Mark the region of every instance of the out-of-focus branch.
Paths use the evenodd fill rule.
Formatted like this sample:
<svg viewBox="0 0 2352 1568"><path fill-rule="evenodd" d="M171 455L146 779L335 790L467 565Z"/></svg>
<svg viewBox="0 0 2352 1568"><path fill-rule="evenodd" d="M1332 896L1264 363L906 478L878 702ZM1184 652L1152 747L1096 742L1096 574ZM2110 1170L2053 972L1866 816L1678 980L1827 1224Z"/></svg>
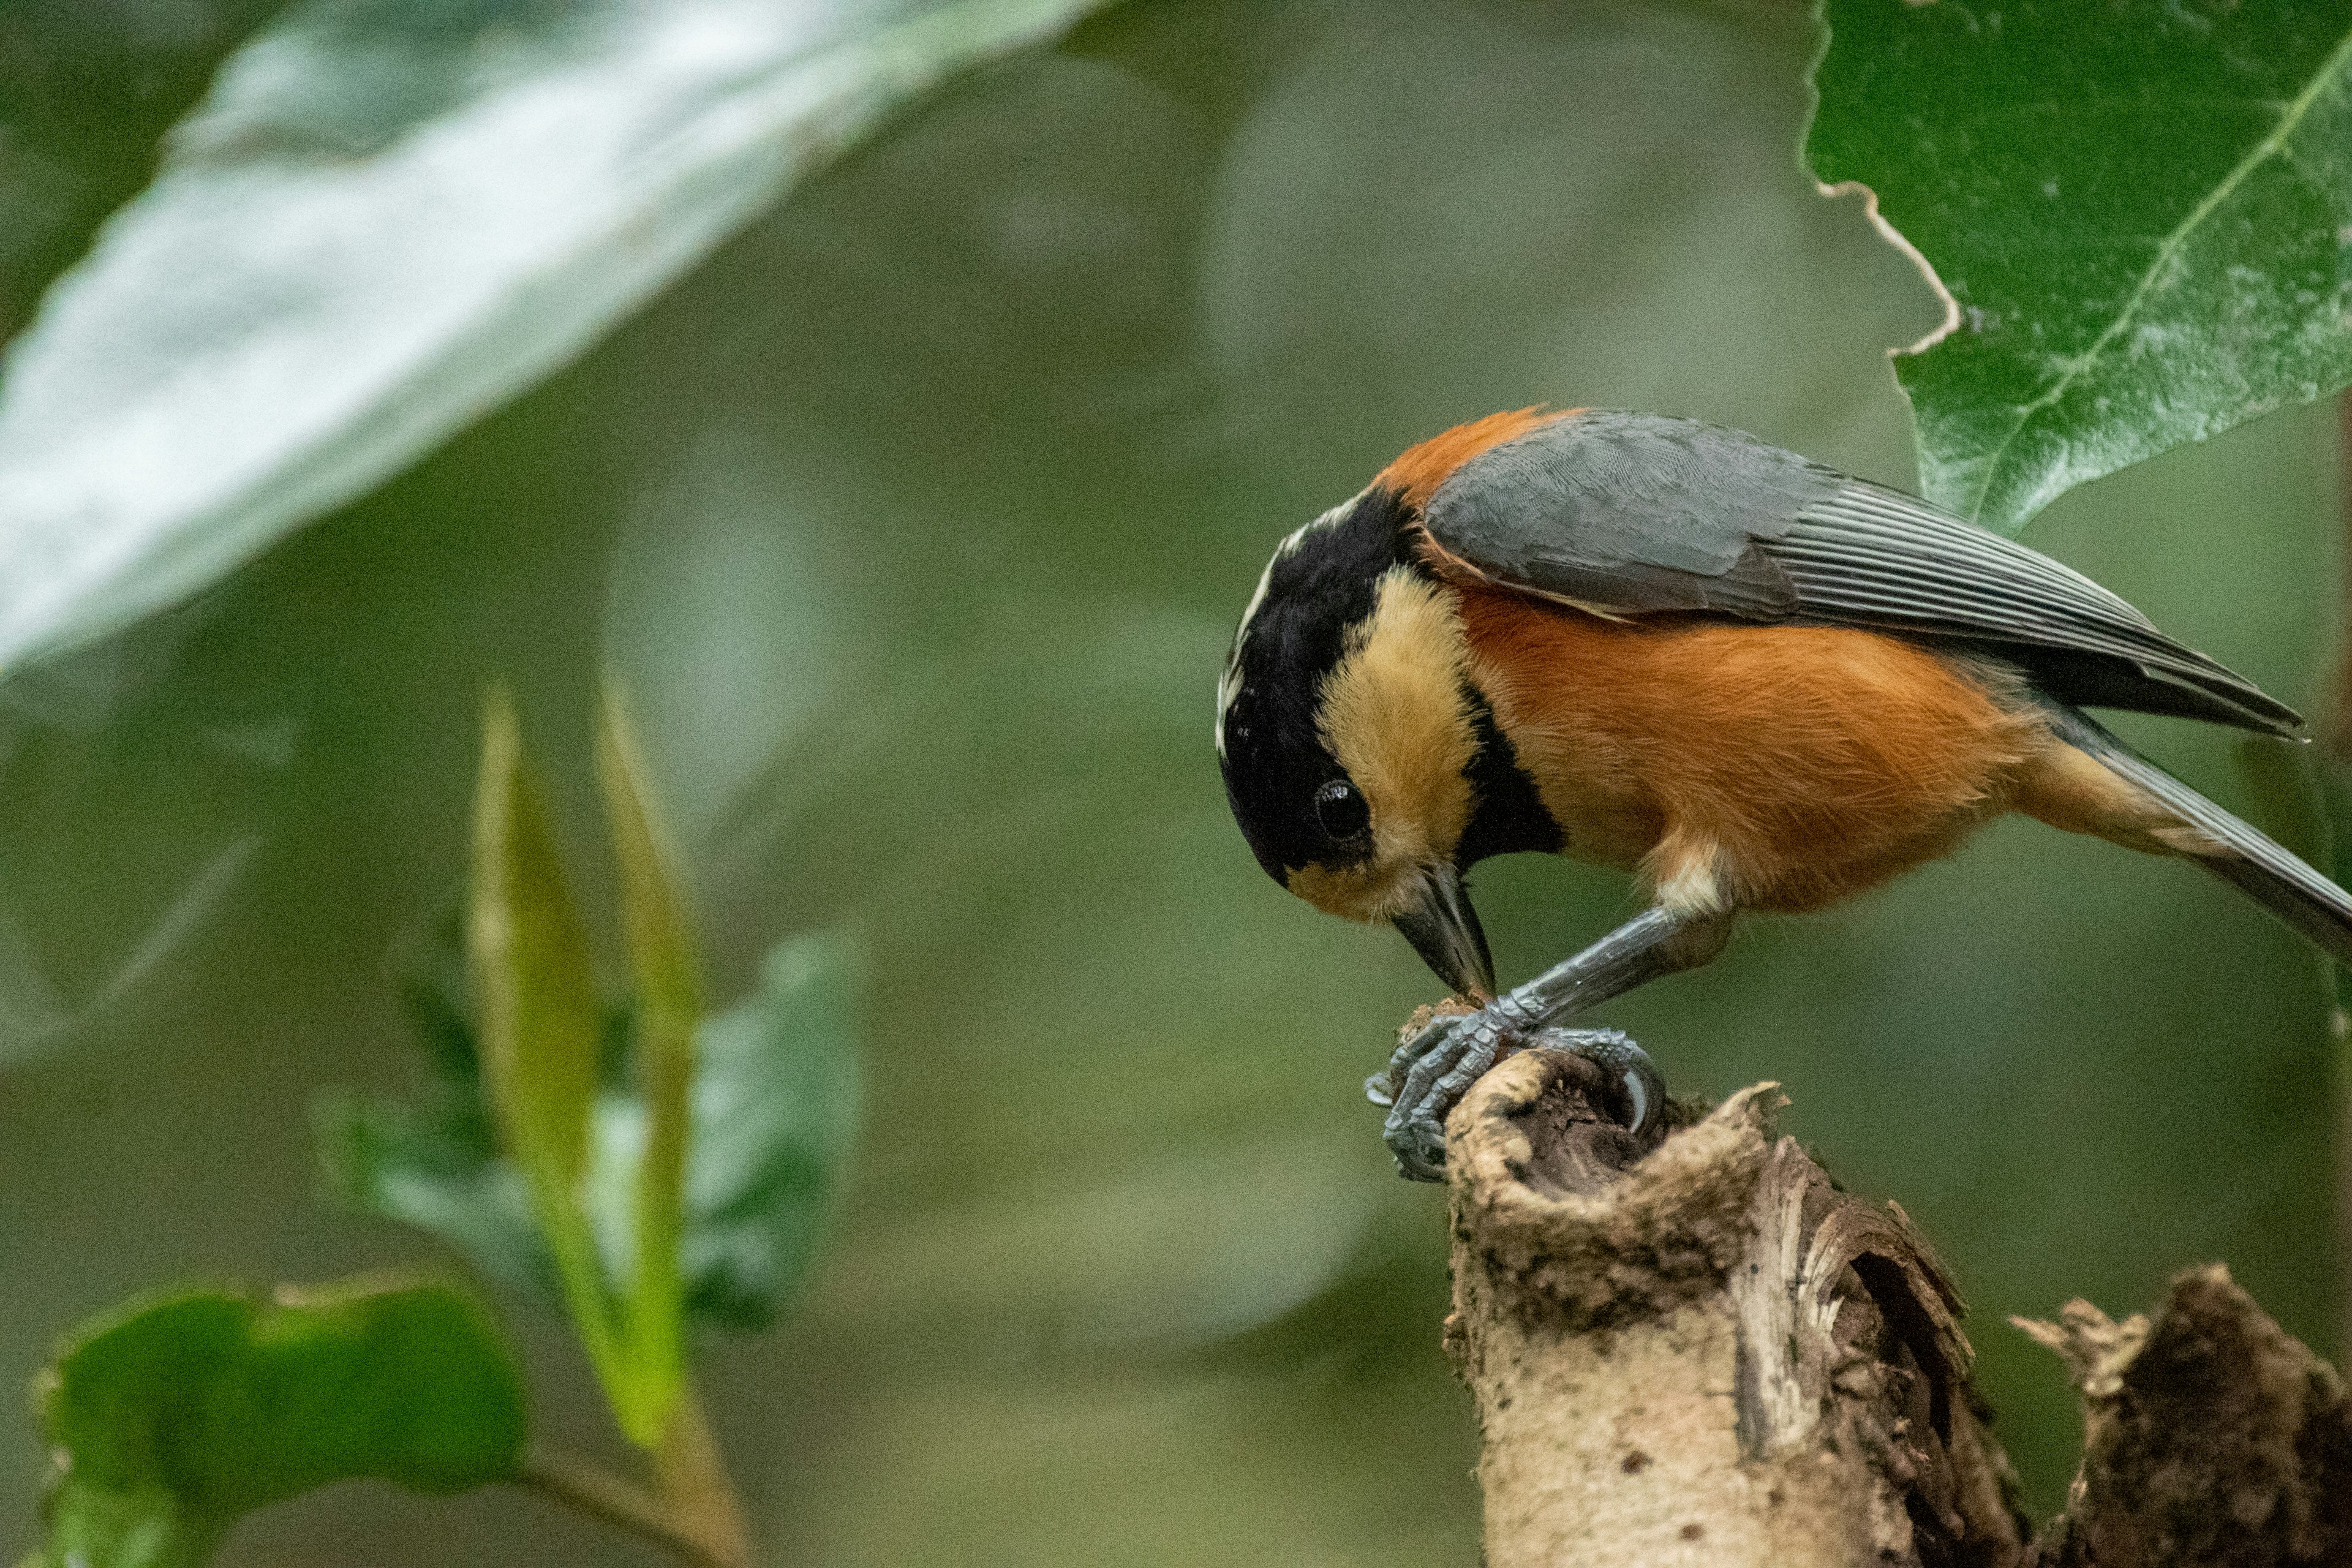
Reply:
<svg viewBox="0 0 2352 1568"><path fill-rule="evenodd" d="M2084 1300L2070 1302L2056 1323L2018 1323L2066 1361L2084 1405L2085 1455L2064 1516L2042 1531L2035 1568L2262 1568L2352 1563L2352 1404L2336 1373L2282 1331L2217 1264L2177 1278L2153 1321L2137 1313L2117 1323Z"/></svg>
<svg viewBox="0 0 2352 1568"><path fill-rule="evenodd" d="M587 1460L559 1453L535 1450L526 1455L514 1484L657 1546L694 1568L749 1568L749 1551L730 1555L725 1548L714 1546L692 1522L677 1519L663 1498Z"/></svg>
<svg viewBox="0 0 2352 1568"><path fill-rule="evenodd" d="M656 1486L651 1489L586 1460L539 1448L527 1454L516 1484L659 1546L693 1568L751 1568L753 1558L743 1510L690 1381L672 1412L663 1444L653 1457Z"/></svg>
<svg viewBox="0 0 2352 1568"><path fill-rule="evenodd" d="M749 1531L740 1501L697 1393L689 1380L672 1414L664 1442L654 1457L657 1489L680 1532L697 1542L705 1554L715 1563L747 1567L752 1560Z"/></svg>

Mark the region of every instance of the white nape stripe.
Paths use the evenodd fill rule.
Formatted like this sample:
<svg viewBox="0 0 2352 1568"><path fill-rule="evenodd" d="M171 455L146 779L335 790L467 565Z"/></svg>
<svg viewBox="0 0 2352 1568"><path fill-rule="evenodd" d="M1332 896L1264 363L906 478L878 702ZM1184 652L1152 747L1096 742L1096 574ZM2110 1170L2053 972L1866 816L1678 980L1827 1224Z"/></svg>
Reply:
<svg viewBox="0 0 2352 1568"><path fill-rule="evenodd" d="M1215 749L1221 760L1226 755L1225 723L1227 715L1242 691L1240 674L1244 647L1254 620L1265 599L1276 565L1296 554L1312 532L1339 524L1366 493L1362 491L1286 536L1276 549L1245 606L1218 684L1214 734Z"/></svg>
<svg viewBox="0 0 2352 1568"><path fill-rule="evenodd" d="M1218 680L1214 736L1215 749L1221 760L1226 755L1225 719L1241 692L1240 669L1244 647L1253 620L1266 596L1273 569L1281 557L1279 551L1264 570L1246 605L1225 665Z"/></svg>

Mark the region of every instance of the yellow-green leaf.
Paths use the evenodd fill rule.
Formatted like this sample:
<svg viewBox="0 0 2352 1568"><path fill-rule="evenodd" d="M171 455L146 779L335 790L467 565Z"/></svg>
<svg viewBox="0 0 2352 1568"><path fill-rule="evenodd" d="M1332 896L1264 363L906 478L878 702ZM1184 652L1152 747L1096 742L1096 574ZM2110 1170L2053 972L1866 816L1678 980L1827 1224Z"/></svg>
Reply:
<svg viewBox="0 0 2352 1568"><path fill-rule="evenodd" d="M702 1010L702 987L686 902L621 693L608 684L604 696L598 750L599 772L618 866L622 922L628 948L635 991L634 1069L646 1131L634 1182L635 1257L626 1301L628 1350L645 1406L638 1419L656 1427L665 1423L682 1385L684 1291L679 1259L696 1035Z"/></svg>
<svg viewBox="0 0 2352 1568"><path fill-rule="evenodd" d="M481 1041L489 1095L512 1153L531 1182L541 1202L577 1203L598 1076L601 1014L586 934L569 895L541 796L524 764L516 715L509 696L499 690L488 700L476 816L468 946L480 1014Z"/></svg>
<svg viewBox="0 0 2352 1568"><path fill-rule="evenodd" d="M568 1308L617 1419L633 1440L648 1447L659 1437L658 1425L646 1418L640 1380L624 1350L584 1202L591 1119L599 1080L603 1018L586 934L569 894L543 805L525 763L516 713L508 693L495 689L488 700L477 805L467 934L470 965L480 1014L480 1047L487 1093L509 1156L523 1173L534 1215L557 1266Z"/></svg>

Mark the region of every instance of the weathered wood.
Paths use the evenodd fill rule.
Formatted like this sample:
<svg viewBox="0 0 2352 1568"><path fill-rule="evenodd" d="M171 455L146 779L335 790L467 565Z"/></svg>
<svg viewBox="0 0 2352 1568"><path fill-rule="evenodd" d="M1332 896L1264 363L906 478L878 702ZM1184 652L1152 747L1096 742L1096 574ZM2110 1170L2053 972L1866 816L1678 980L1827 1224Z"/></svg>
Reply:
<svg viewBox="0 0 2352 1568"><path fill-rule="evenodd" d="M1843 1194L1793 1141L1771 1133L1777 1086L1759 1083L1705 1113L1676 1106L1666 1129L1638 1142L1603 1110L1614 1095L1584 1058L1539 1047L1500 1064L1476 1084L1448 1121L1454 1294L1445 1342L1479 1409L1489 1568L1593 1564L1705 1568L2352 1568L2352 1399L2335 1373L2284 1331L2217 1265L2180 1275L2157 1314L2115 1322L2084 1301L2069 1303L2057 1323L2017 1323L2063 1358L2084 1401L2086 1450L2066 1511L2029 1542L2009 1469L1971 1388L1958 1295L1901 1208Z"/></svg>
<svg viewBox="0 0 2352 1568"><path fill-rule="evenodd" d="M1754 1086L1645 1150L1594 1106L1608 1097L1591 1064L1565 1052L1531 1050L1483 1078L1449 1122L1455 1300L1446 1341L1482 1416L1486 1562L1494 1568L1576 1563L1731 1565L2010 1564L2021 1556L2024 1531L2010 1500L2005 1461L1985 1435L1966 1378L1969 1357L1950 1285L1901 1211L1842 1194L1792 1141L1770 1136L1775 1086Z"/></svg>
<svg viewBox="0 0 2352 1568"><path fill-rule="evenodd" d="M2064 1360L2084 1403L2086 1451L2064 1516L2043 1531L2035 1559L2044 1568L2263 1568L2352 1563L2352 1403L2336 1373L2277 1326L2218 1264L2178 1276L2153 1320L2137 1313L2117 1323L2084 1300L2069 1302L2057 1323L2017 1321Z"/></svg>

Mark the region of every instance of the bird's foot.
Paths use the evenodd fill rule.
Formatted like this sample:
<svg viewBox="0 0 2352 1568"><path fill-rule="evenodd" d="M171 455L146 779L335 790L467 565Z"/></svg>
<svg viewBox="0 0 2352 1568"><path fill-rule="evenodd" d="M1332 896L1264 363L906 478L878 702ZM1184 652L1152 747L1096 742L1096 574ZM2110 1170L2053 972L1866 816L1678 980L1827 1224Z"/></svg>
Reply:
<svg viewBox="0 0 2352 1568"><path fill-rule="evenodd" d="M1593 1060L1623 1092L1625 1124L1637 1134L1646 1131L1664 1110L1664 1079L1645 1051L1622 1031L1528 1027L1491 1005L1474 1013L1440 1015L1403 1039L1385 1071L1365 1080L1366 1098L1389 1110L1383 1134L1403 1177L1435 1182L1444 1178L1445 1117L1476 1079L1504 1057L1531 1046L1567 1049Z"/></svg>

